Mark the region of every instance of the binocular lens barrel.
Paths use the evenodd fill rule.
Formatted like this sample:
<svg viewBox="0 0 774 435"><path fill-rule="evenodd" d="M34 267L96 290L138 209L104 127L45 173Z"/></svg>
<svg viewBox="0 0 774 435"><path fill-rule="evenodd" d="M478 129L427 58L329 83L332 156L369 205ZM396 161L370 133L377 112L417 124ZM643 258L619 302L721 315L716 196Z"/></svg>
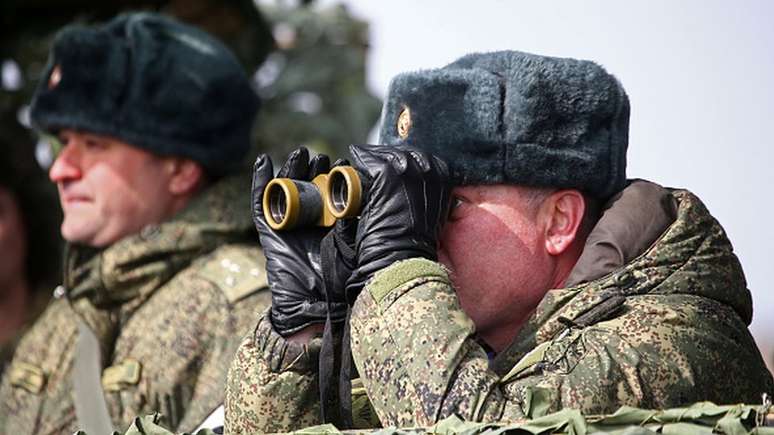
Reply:
<svg viewBox="0 0 774 435"><path fill-rule="evenodd" d="M287 230L297 227L315 225L329 227L333 225L337 219L355 217L359 214L362 188L359 176L354 168L348 166L334 167L329 174L321 174L310 182L284 178L275 178L268 183L264 191L263 200L264 217L271 228L278 230Z"/></svg>
<svg viewBox="0 0 774 435"><path fill-rule="evenodd" d="M336 219L346 218L350 218L358 216L360 211L362 198L362 184L358 173L352 166L339 166L334 168L329 172L328 183L328 200L327 205L330 212Z"/></svg>
<svg viewBox="0 0 774 435"><path fill-rule="evenodd" d="M348 193L349 189L347 184L342 177L333 178L333 176L330 181L331 182L330 186L331 190L330 194L330 203L336 212L340 212L345 209L347 205Z"/></svg>
<svg viewBox="0 0 774 435"><path fill-rule="evenodd" d="M290 229L299 226L310 226L319 224L323 213L324 203L318 181L308 182L284 178L272 179L265 189L263 202L264 216L268 224L275 230Z"/></svg>
<svg viewBox="0 0 774 435"><path fill-rule="evenodd" d="M271 189L267 193L269 197L269 210L271 215L271 219L275 222L280 222L284 221L287 215L287 197L279 186L275 187L277 188Z"/></svg>

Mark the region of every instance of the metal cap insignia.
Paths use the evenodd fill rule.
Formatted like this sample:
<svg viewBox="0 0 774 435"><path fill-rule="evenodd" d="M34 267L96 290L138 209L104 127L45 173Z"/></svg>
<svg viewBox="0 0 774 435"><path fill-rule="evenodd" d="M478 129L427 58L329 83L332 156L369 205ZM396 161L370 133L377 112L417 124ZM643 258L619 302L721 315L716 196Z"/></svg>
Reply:
<svg viewBox="0 0 774 435"><path fill-rule="evenodd" d="M48 89L54 89L60 82L62 78L61 66L57 64L53 68L49 77L48 84Z"/></svg>
<svg viewBox="0 0 774 435"><path fill-rule="evenodd" d="M398 134L401 139L405 139L408 137L411 127L412 122L409 108L404 106L403 110L401 112L398 117L397 126L397 130Z"/></svg>

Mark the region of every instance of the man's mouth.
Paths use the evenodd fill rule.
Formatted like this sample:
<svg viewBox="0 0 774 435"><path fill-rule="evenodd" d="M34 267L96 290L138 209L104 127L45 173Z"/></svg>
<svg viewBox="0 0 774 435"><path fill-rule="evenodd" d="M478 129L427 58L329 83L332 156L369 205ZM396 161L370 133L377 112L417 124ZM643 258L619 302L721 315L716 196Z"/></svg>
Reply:
<svg viewBox="0 0 774 435"><path fill-rule="evenodd" d="M92 198L86 195L76 194L62 194L61 199L63 205L79 205L92 202Z"/></svg>
<svg viewBox="0 0 774 435"><path fill-rule="evenodd" d="M75 205L93 201L92 196L86 192L80 184L70 181L68 182L61 182L57 184L60 200L63 205Z"/></svg>

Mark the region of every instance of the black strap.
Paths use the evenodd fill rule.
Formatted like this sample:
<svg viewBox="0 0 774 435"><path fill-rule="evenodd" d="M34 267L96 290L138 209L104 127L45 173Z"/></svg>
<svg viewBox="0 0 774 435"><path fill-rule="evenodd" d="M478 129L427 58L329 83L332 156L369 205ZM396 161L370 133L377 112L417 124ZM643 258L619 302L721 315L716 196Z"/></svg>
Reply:
<svg viewBox="0 0 774 435"><path fill-rule="evenodd" d="M339 400L343 421L347 429L352 428L352 379L352 359L350 337L350 320L351 310L348 306L347 313L343 327L343 331L341 343L341 359L339 375Z"/></svg>
<svg viewBox="0 0 774 435"><path fill-rule="evenodd" d="M318 385L319 383L321 418L323 423L331 423L340 429L344 429L342 418L338 401L338 392L333 387L337 375L339 371L340 339L340 332L331 318L332 305L333 299L331 295L335 281L334 273L336 252L334 244L334 232L330 231L321 241L321 262L326 301L328 308L319 358L319 368Z"/></svg>
<svg viewBox="0 0 774 435"><path fill-rule="evenodd" d="M337 261L354 262L354 250L334 236L336 231L332 231L321 240L321 259L322 271L325 287L325 296L328 307L319 359L319 379L321 418L324 423L331 423L340 429L348 429L352 427L351 384L351 356L349 338L349 323L350 311L348 307L344 322L334 322L331 316L334 301L333 294L337 289L336 277Z"/></svg>
<svg viewBox="0 0 774 435"><path fill-rule="evenodd" d="M334 331L335 325L329 317L326 321L324 329L322 343L319 356L319 363L318 378L320 401L321 421L325 423L332 423L338 427L343 429L340 425L339 409L336 391L332 387L334 380L334 374L338 371L337 366L337 362L336 340L334 338Z"/></svg>

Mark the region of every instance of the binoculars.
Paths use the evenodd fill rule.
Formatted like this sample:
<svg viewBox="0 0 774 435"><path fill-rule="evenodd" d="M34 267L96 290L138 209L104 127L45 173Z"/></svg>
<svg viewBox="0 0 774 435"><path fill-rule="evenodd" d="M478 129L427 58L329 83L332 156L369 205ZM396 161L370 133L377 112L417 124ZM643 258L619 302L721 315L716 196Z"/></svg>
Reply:
<svg viewBox="0 0 774 435"><path fill-rule="evenodd" d="M332 227L338 219L356 217L360 212L363 188L360 177L353 166L336 166L329 173L317 175L311 182L285 178L276 178L270 181L265 188L262 201L264 217L269 226L275 230L289 230L297 227L314 226Z"/></svg>

